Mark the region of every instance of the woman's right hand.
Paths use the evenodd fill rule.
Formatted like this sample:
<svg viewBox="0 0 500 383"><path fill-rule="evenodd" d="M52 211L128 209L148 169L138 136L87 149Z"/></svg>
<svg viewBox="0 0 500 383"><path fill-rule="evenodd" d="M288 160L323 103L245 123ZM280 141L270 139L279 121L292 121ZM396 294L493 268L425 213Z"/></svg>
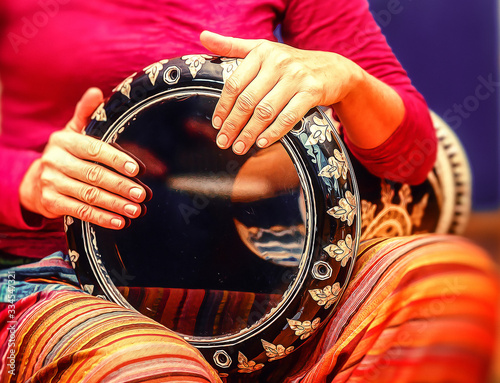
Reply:
<svg viewBox="0 0 500 383"><path fill-rule="evenodd" d="M21 183L20 190L21 205L24 209L48 218L57 218L66 214L109 229L120 229L126 226L126 218L137 218L141 213L141 204L146 198L146 188L130 179L139 173L139 165L132 157L106 143L81 133L93 112L103 100L102 92L96 88L90 88L82 97L76 108L74 116L64 129L56 132L51 135L41 158L35 161L28 170Z"/></svg>

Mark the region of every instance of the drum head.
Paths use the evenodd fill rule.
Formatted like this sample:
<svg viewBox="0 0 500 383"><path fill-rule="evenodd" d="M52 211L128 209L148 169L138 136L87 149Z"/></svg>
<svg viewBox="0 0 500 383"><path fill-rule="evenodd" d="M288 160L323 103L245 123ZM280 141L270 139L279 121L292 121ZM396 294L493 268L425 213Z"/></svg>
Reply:
<svg viewBox="0 0 500 383"><path fill-rule="evenodd" d="M144 162L144 170L138 179L152 189L152 199L146 203L147 213L122 230L113 231L69 217L65 218L71 256L82 287L88 292L140 312L177 332L199 349L222 375L252 373L263 368L267 363L285 357L309 338L331 317L350 276L356 252L359 233L359 197L349 160L333 127L319 109L312 109L295 129L278 143L261 150L253 148L244 156L235 155L231 150L220 150L215 143L217 132L210 123L224 81L237 66L238 60L199 55L161 61L145 68L142 74L131 76L116 88L114 94L96 111L86 133L109 143L115 143Z"/></svg>

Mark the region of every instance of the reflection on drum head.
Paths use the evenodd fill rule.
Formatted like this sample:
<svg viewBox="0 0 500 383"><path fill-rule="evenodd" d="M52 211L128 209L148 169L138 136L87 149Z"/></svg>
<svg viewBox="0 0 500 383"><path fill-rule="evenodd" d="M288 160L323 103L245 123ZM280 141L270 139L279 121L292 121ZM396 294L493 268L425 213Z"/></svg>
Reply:
<svg viewBox="0 0 500 383"><path fill-rule="evenodd" d="M292 160L281 142L261 150L253 149L245 156L237 156L230 150L221 150L215 143L217 132L211 125L211 119L218 97L207 92L153 103L119 125L103 139L109 141L117 131L122 131L115 142L145 162L145 170L139 179L152 189L153 195L147 206L147 214L133 221L129 227L120 231L113 231L94 226L96 244L102 254L107 254L105 267L109 270L121 270L122 275L115 278L115 286L135 309L184 335L198 337L234 334L259 322L277 306L296 279L304 249L307 229L305 197L300 180Z"/></svg>

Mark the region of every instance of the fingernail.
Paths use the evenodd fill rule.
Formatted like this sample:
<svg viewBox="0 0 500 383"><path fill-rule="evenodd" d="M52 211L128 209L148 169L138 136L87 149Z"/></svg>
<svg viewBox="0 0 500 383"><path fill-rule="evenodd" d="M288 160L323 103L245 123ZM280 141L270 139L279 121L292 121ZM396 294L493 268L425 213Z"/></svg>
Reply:
<svg viewBox="0 0 500 383"><path fill-rule="evenodd" d="M241 153L243 152L245 148L245 144L241 141L239 141L234 144L233 149L235 153Z"/></svg>
<svg viewBox="0 0 500 383"><path fill-rule="evenodd" d="M134 174L137 168L137 165L132 162L128 161L130 162L126 162L124 166L126 171L131 174Z"/></svg>
<svg viewBox="0 0 500 383"><path fill-rule="evenodd" d="M130 196L135 199L138 200L140 199L143 193L141 189L135 187L130 190Z"/></svg>
<svg viewBox="0 0 500 383"><path fill-rule="evenodd" d="M133 216L137 213L138 208L136 206L132 205L126 205L124 208L125 212L130 215Z"/></svg>
<svg viewBox="0 0 500 383"><path fill-rule="evenodd" d="M265 138L260 138L257 143L258 146L262 148L263 147L264 147L268 144L268 140Z"/></svg>
<svg viewBox="0 0 500 383"><path fill-rule="evenodd" d="M119 228L122 226L122 222L121 220L117 218L113 218L112 220L111 218L111 224L116 227Z"/></svg>
<svg viewBox="0 0 500 383"><path fill-rule="evenodd" d="M213 120L213 124L214 128L219 129L222 125L222 120L219 116L215 116Z"/></svg>
<svg viewBox="0 0 500 383"><path fill-rule="evenodd" d="M217 143L219 147L224 148L225 148L228 142L228 137L226 135L222 134L220 134L217 138Z"/></svg>

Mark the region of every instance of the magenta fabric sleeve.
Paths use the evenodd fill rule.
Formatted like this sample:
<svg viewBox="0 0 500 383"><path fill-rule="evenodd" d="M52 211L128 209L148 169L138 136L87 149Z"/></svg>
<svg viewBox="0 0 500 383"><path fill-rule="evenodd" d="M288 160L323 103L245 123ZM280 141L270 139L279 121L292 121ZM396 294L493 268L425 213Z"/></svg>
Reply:
<svg viewBox="0 0 500 383"><path fill-rule="evenodd" d="M332 2L321 2L321 7L317 1L309 0L292 0L288 6L283 24L283 37L285 42L300 48L336 52L354 61L369 73L393 88L401 97L405 107L404 119L393 135L378 147L371 149L363 149L355 147L344 134L347 145L357 159L373 174L396 181L417 184L423 182L434 164L437 150L437 141L427 105L420 93L413 87L410 80L391 50L368 8L368 3L364 0L348 0Z"/></svg>
<svg viewBox="0 0 500 383"><path fill-rule="evenodd" d="M19 187L26 172L35 159L41 157L40 153L34 151L8 148L0 145L0 222L5 225L15 228L25 230L36 230L41 228L44 220L40 218L35 224L29 224L24 220L19 199Z"/></svg>

